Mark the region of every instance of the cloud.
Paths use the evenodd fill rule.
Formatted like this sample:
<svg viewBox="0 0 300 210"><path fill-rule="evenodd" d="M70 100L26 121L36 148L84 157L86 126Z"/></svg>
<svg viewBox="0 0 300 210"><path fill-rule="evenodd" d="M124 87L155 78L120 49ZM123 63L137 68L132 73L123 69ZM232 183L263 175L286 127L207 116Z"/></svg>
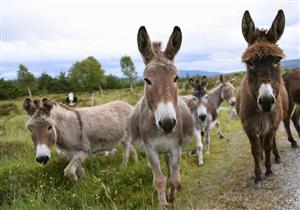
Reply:
<svg viewBox="0 0 300 210"><path fill-rule="evenodd" d="M165 45L174 25L179 25L183 32L183 43L176 60L180 69L222 70L227 71L234 69L239 69L243 67L240 61L240 56L247 44L243 39L240 28L242 15L245 10L249 10L255 23L258 27L269 28L278 10L283 9L286 15L286 28L283 36L279 43L284 50L288 58L299 58L299 32L300 28L299 1L280 2L274 1L212 1L208 2L192 1L142 1L138 0L130 1L80 1L34 1L3 1L3 7L1 15L2 21L2 36L1 41L2 57L1 72L16 71L18 64L22 63L30 67L36 72L46 71L52 73L62 71L66 71L71 67L66 65L85 58L91 55L99 59L108 73L120 75L119 62L120 57L126 54L132 56L136 64L140 76L143 70L143 64L137 49L136 34L139 26L145 25L152 40L161 40ZM16 73L9 72L10 77ZM42 65L42 63L50 65L48 66Z"/></svg>

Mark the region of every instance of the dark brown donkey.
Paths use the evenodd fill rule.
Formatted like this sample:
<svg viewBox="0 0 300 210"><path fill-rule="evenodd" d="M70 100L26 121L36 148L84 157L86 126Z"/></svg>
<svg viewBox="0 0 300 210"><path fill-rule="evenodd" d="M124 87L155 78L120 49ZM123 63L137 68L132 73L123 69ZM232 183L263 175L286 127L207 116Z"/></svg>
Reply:
<svg viewBox="0 0 300 210"><path fill-rule="evenodd" d="M279 163L280 157L276 148L275 135L280 123L286 116L288 105L288 99L286 90L281 76L280 61L284 56L283 50L278 47L276 43L283 33L285 24L285 17L283 11L279 10L277 15L273 22L271 27L268 31L255 28L254 23L248 11L245 12L242 21L242 29L243 35L248 44L248 46L242 56L242 61L246 63L247 69L246 75L241 84L237 100L237 112L241 120L244 129L251 143L251 149L255 165L255 183L261 182L261 169L260 165L263 149L265 152L266 177L272 174L271 168L270 153L272 149L275 156L275 161Z"/></svg>
<svg viewBox="0 0 300 210"><path fill-rule="evenodd" d="M290 128L290 119L292 119L294 125L298 133L298 134L300 138L300 127L299 123L300 113L300 69L295 69L285 73L282 77L285 82L285 86L287 90L288 94L289 100L288 112L286 120L284 121L286 132L287 130L288 140L293 143L292 144L293 147L297 147L297 143L293 138Z"/></svg>
<svg viewBox="0 0 300 210"><path fill-rule="evenodd" d="M180 48L182 40L182 34L179 27L175 27L171 35L165 50L162 52L160 43L155 42L151 42L145 27L143 26L139 29L137 37L138 47L145 63L144 78L145 82L144 95L135 107L133 113L130 118L129 127L131 137L134 144L142 145L145 152L150 163L153 175L153 181L158 193L159 202L162 207L166 207L168 204L165 191L165 186L166 182L160 166L159 153L164 153L166 162L168 167L168 183L170 188L170 192L168 196L168 201L171 202L175 199L175 195L180 186L180 168L179 164L181 156L181 148L190 141L193 134L193 120L190 111L185 103L177 94L177 87L178 71L173 61Z"/></svg>

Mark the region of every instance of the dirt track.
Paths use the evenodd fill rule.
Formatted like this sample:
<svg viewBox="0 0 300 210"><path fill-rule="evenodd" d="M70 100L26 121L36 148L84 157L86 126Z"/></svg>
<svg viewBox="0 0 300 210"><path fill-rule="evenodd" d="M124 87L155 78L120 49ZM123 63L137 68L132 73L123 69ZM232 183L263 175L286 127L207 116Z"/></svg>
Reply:
<svg viewBox="0 0 300 210"><path fill-rule="evenodd" d="M233 173L235 180L230 188L222 196L222 203L226 203L226 205L218 208L222 209L247 209L268 210L266 209L275 210L300 210L300 147L296 149L292 148L287 140L286 134L282 125L277 134L277 143L280 155L281 155L281 163L275 165L273 155L272 158L272 170L274 174L270 177L262 177L263 181L258 188L254 186L253 160L250 151L249 151L247 160L243 161L243 165L237 168L241 168ZM294 137L300 146L299 137L294 133ZM262 165L262 172L264 173L265 169L263 160Z"/></svg>

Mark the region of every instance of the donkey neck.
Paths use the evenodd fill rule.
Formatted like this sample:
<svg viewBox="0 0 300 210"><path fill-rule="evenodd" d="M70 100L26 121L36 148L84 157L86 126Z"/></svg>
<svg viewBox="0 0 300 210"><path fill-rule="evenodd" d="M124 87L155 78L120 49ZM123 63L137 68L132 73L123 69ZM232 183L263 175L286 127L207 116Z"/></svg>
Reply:
<svg viewBox="0 0 300 210"><path fill-rule="evenodd" d="M209 92L208 97L208 98L213 105L214 105L216 109L218 109L223 101L222 94L223 86L224 85L220 84L218 86L211 91Z"/></svg>

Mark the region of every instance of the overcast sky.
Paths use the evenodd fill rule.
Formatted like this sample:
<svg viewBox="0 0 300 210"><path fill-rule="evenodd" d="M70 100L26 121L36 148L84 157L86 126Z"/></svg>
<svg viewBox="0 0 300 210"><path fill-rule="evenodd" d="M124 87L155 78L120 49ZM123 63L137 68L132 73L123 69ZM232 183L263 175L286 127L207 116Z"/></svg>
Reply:
<svg viewBox="0 0 300 210"><path fill-rule="evenodd" d="M177 66L181 69L188 70L199 70L229 72L243 69L240 57L246 46L241 30L241 19L245 10L249 10L257 27L268 29L279 9L283 9L286 17L286 28L278 45L283 48L288 59L300 58L299 32L300 28L299 1L273 1L235 0L229 1L221 0L199 1L149 0L145 1L139 0L117 1L113 0L105 1L64 1L53 0L49 1L37 0L1 0L1 76L8 79L16 76L17 66L21 63L25 65L38 76L44 71L55 76L61 71L67 71L75 61L84 59L89 56L95 56L102 64L106 72L121 76L119 64L120 57L124 55L130 55L134 60L139 76L143 71L143 64L138 51L136 37L138 29L141 25L145 25L152 41L159 40L165 45L175 25L179 26L183 33L183 43L176 59Z"/></svg>

